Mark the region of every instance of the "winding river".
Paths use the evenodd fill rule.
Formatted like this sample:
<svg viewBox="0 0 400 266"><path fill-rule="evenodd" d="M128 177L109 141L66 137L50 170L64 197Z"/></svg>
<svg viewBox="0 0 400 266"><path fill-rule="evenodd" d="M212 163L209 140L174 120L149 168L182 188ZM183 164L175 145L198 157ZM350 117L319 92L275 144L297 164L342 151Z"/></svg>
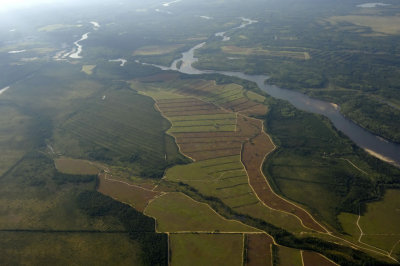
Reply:
<svg viewBox="0 0 400 266"><path fill-rule="evenodd" d="M288 101L297 108L304 111L320 114L328 118L332 122L335 127L349 137L352 141L372 155L378 158L394 165L400 168L400 145L383 139L369 132L345 117L341 114L338 106L334 104L327 102L311 98L304 94L294 91L280 88L276 86L264 83L269 77L265 75L250 75L240 72L201 70L195 68L191 65L199 60L193 56L195 51L203 47L206 43L206 41L195 46L188 51L183 53L181 58L174 61L170 67L156 66L164 70L174 70L182 73L194 75L199 74L211 74L216 73L239 78L255 82L259 88L275 98ZM231 30L243 28L257 21L242 18L243 22L240 26ZM183 61L179 69L177 65L179 61ZM229 37L224 33L221 37Z"/></svg>

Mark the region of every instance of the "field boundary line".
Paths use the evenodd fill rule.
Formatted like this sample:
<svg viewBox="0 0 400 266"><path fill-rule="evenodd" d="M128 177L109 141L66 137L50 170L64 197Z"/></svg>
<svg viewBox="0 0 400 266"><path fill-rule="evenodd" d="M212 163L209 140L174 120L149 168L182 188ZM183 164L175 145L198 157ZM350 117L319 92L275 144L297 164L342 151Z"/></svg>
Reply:
<svg viewBox="0 0 400 266"><path fill-rule="evenodd" d="M245 246L245 233L243 233L242 236L243 243L242 252L242 266L245 266L246 265L245 260L245 251L246 253Z"/></svg>
<svg viewBox="0 0 400 266"><path fill-rule="evenodd" d="M303 250L300 250L301 259L302 263L302 266L305 266L303 254Z"/></svg>
<svg viewBox="0 0 400 266"><path fill-rule="evenodd" d="M400 240L398 240L394 245L390 251L389 255L391 256L396 247L400 242Z"/></svg>

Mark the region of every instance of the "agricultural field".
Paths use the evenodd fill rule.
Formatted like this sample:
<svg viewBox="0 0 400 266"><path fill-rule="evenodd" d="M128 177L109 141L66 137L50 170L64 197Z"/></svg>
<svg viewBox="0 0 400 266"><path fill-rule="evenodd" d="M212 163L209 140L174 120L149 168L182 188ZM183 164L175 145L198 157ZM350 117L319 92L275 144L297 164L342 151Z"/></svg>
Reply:
<svg viewBox="0 0 400 266"><path fill-rule="evenodd" d="M159 46L147 46L141 47L137 49L133 52L133 56L151 56L168 54L175 51L176 50L183 47L183 45L163 45Z"/></svg>
<svg viewBox="0 0 400 266"><path fill-rule="evenodd" d="M148 205L150 201L160 195L162 193L152 191L152 190L144 188L138 185L133 184L125 179L120 179L106 173L102 173L104 174L99 175L99 182L97 190L101 193L121 202L128 204L132 207L141 212L143 212Z"/></svg>
<svg viewBox="0 0 400 266"><path fill-rule="evenodd" d="M278 264L276 265L285 266L301 266L304 264L303 263L300 250L289 248L283 246L279 246L277 247L278 251L277 253L278 257Z"/></svg>
<svg viewBox="0 0 400 266"><path fill-rule="evenodd" d="M90 2L49 6L31 11L26 9L17 14L0 11L0 151L0 264L67 265L247 265L383 265L400 259L400 239L398 207L400 171L366 153L333 127L330 121L320 116L299 111L288 103L274 98L256 87L263 82L303 93L329 102L349 118L383 138L399 142L399 97L399 3L368 8L359 7L357 1L221 1L217 0L160 2L142 1L105 2L90 9ZM180 60L181 53L201 42L205 42L203 47L194 51L194 67L271 77L257 83L211 71L193 75L163 69L176 59L181 72L187 67L186 55ZM78 52L77 58L69 58L68 51Z"/></svg>
<svg viewBox="0 0 400 266"><path fill-rule="evenodd" d="M214 266L221 265L227 265L238 266L242 265L243 257L243 234L170 234L171 265L199 265L197 266L206 265Z"/></svg>
<svg viewBox="0 0 400 266"><path fill-rule="evenodd" d="M177 233L178 232L250 232L256 232L260 230L248 226L236 221L226 219L219 215L206 204L200 203L181 193L169 193L155 199L149 204L144 213L150 217L154 217L157 221L157 230L161 232Z"/></svg>
<svg viewBox="0 0 400 266"><path fill-rule="evenodd" d="M86 160L74 159L61 157L54 160L56 169L60 172L67 174L76 175L96 175L102 170L101 166Z"/></svg>
<svg viewBox="0 0 400 266"><path fill-rule="evenodd" d="M83 64L82 69L81 71L88 75L92 75L94 70L96 67L96 65L84 65Z"/></svg>
<svg viewBox="0 0 400 266"><path fill-rule="evenodd" d="M28 115L20 111L15 107L0 103L0 113L2 114L0 117L0 148L1 152L0 163L0 176L2 175L29 151L33 147L34 143L29 137L29 132L34 125L33 119Z"/></svg>
<svg viewBox="0 0 400 266"><path fill-rule="evenodd" d="M73 28L78 28L83 26L79 24L75 25L59 24L52 24L50 25L44 26L37 29L40 32L51 32L55 31L68 29Z"/></svg>
<svg viewBox="0 0 400 266"><path fill-rule="evenodd" d="M137 265L141 263L140 254L142 252L139 244L129 239L126 234L120 233L115 233L111 234L105 233L54 233L32 232L0 232L0 259L3 265L69 265L73 264L80 265Z"/></svg>
<svg viewBox="0 0 400 266"><path fill-rule="evenodd" d="M301 251L301 254L304 266L312 266L316 265L321 266L333 266L338 265L325 257L317 253L308 251Z"/></svg>
<svg viewBox="0 0 400 266"><path fill-rule="evenodd" d="M77 158L84 157L100 161L117 163L118 160L123 164L134 166L137 175L152 176L156 177L162 174L163 168L170 162L180 158L176 148L174 150L170 143L166 144L165 130L169 127L169 122L154 110L152 99L139 95L130 90L121 89L108 91L89 102L87 106L70 117L59 129L56 136L55 149L69 156ZM70 151L77 151L75 154Z"/></svg>
<svg viewBox="0 0 400 266"><path fill-rule="evenodd" d="M398 227L400 216L400 205L398 201L399 194L399 190L387 190L382 201L367 203L365 213L360 216L347 213L343 213L339 215L339 220L343 225L344 231L363 243L392 254L394 256L399 258L399 250L398 246L400 242L400 231Z"/></svg>
<svg viewBox="0 0 400 266"><path fill-rule="evenodd" d="M1 178L0 216L0 229L14 230L16 229L25 230L95 230L104 231L123 230L123 226L116 220L110 217L104 217L92 218L87 216L78 209L76 205L76 199L80 192L86 189L94 189L95 183L93 179L84 180L84 182L80 182L78 178L70 180L64 183L58 184L56 179L55 168L51 159L39 153L30 153L23 158L18 164L18 166Z"/></svg>
<svg viewBox="0 0 400 266"><path fill-rule="evenodd" d="M311 58L310 54L308 52L304 52L284 51L268 50L260 48L249 48L233 46L222 46L221 49L223 53L225 53L235 55L243 55L247 56L252 55L269 57L285 57L293 59L302 60L310 60Z"/></svg>
<svg viewBox="0 0 400 266"><path fill-rule="evenodd" d="M271 250L272 250L273 240L271 237L265 234L246 234L246 241L245 245L246 249L246 256L245 265L250 266L256 266L261 265L272 266L273 260Z"/></svg>
<svg viewBox="0 0 400 266"><path fill-rule="evenodd" d="M351 15L349 16L337 16L331 17L327 19L331 24L336 25L341 23L346 22L362 27L367 27L371 28L374 32L388 34L392 34L396 35L400 34L400 30L397 26L400 22L400 18L397 16L364 16Z"/></svg>
<svg viewBox="0 0 400 266"><path fill-rule="evenodd" d="M234 209L240 208L244 211L254 210L258 213L260 200L270 208L292 214L298 217L306 227L315 230L325 232L323 228L304 210L284 200L275 194L267 183L260 169L267 154L273 151L275 147L268 136L263 131L262 121L239 114L230 113L236 117L235 132L216 132L212 129L208 129L208 132L199 132L198 127L194 126L191 133L189 128L188 132L174 132L177 122L181 120L187 120L190 116L185 116L181 119L174 116L176 108L189 112L204 105L192 96L199 97L205 101L216 102L235 111L237 105L232 105L236 100L229 102L222 99L220 103L215 97L221 90L223 95L228 86L231 90L237 89L245 102L252 102L252 106L243 108L251 113L253 106L264 106L267 112L267 107L258 103L245 98L243 88L239 86L228 85L220 86L211 81L193 80L184 83L183 88L180 80L171 80L166 86L175 93L181 95L187 95L187 98L165 99L157 98L156 102L157 106L164 116L171 120L173 126L170 132L176 139L182 153L199 162L185 166L178 166L168 170L166 174L166 180L174 182L182 182L198 190L205 195L211 195L220 199L226 204ZM157 85L146 84L141 86L137 83L135 88L140 88L142 92L154 91L154 86L158 89ZM193 114L191 121L205 119L206 115ZM240 159L233 156L242 154ZM213 167L207 167L210 163ZM226 117L229 113L222 116ZM218 114L219 118L222 114Z"/></svg>

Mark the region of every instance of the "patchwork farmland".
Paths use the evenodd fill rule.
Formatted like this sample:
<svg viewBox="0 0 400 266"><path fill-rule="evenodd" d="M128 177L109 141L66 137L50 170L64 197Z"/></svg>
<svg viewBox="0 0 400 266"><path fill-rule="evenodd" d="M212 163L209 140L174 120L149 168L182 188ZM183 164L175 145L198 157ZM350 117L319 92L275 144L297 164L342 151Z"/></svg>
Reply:
<svg viewBox="0 0 400 266"><path fill-rule="evenodd" d="M264 132L262 121L257 119L248 117L249 114L254 115L265 114L268 110L266 106L255 101L248 99L243 88L237 84L219 85L210 81L196 80L184 81L177 80L168 82L165 88L170 94L181 95L177 99L164 99L164 95L156 93L160 90L159 83L148 83L137 88L134 82L132 86L145 94L154 97L158 109L173 125L168 132L175 137L182 153L198 162L187 166L175 167L167 171L167 180L177 182L183 182L197 189L202 193L220 198L224 203L233 208L239 208L257 204L261 201L269 208L295 215L305 227L322 232L327 231L313 219L309 213L276 195L268 184L261 171L261 167L266 155L274 150L275 146ZM220 121L220 125L209 125L214 121ZM257 97L254 92L251 97L260 99L262 96ZM179 119L178 114L185 114L184 118ZM223 116L226 122L221 123ZM211 117L217 120L207 120ZM206 116L203 112L210 112Z"/></svg>

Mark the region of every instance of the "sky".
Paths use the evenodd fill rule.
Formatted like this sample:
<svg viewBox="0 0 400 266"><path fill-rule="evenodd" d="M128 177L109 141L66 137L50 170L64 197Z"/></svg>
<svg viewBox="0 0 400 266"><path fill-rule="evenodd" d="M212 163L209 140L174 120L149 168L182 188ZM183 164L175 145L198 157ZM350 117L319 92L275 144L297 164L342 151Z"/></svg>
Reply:
<svg viewBox="0 0 400 266"><path fill-rule="evenodd" d="M7 10L11 10L17 8L24 8L33 6L39 4L48 4L62 1L64 0L0 0L0 10L4 11Z"/></svg>

